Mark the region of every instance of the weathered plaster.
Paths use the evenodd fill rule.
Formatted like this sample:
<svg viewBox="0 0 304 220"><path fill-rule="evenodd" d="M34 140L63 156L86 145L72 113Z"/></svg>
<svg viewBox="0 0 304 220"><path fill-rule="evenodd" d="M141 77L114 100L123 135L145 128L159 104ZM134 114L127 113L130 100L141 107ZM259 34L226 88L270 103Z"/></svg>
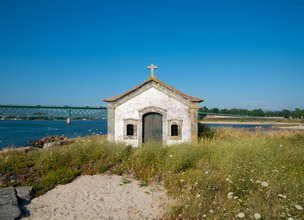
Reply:
<svg viewBox="0 0 304 220"><path fill-rule="evenodd" d="M163 122L162 126L163 132L163 143L167 145L185 142L198 142L198 124L198 102L204 101L200 99L193 99L193 97L188 96L155 79L151 79L148 83L144 83L138 86L130 92L121 95L114 99L108 99L108 141L121 141L134 146L138 146L142 144L142 136L143 116L147 113L153 112L161 114ZM126 134L127 124L134 124L134 135L131 136ZM171 136L171 127L172 123L178 125L178 136Z"/></svg>
<svg viewBox="0 0 304 220"><path fill-rule="evenodd" d="M108 133L107 135L108 141L115 141L115 109L113 105L109 103L108 106L107 110L108 118L107 122L108 126L107 124L108 129Z"/></svg>
<svg viewBox="0 0 304 220"><path fill-rule="evenodd" d="M148 90L152 88L154 88L160 91L170 97L182 103L190 108L192 104L192 102L173 92L169 90L165 87L160 84L153 82L149 83L151 84L146 84L146 85L140 88L127 96L124 97L117 101L112 103L113 106L116 107L130 100Z"/></svg>
<svg viewBox="0 0 304 220"><path fill-rule="evenodd" d="M115 109L114 119L115 127L113 132L115 141L124 141L129 144L136 146L141 145L142 141L142 117L145 113L152 112L157 112L163 116L163 144L173 144L183 142L191 142L192 138L191 119L190 103L185 99L174 94L167 94L163 91L164 89L156 86L152 86L147 89L146 87L141 93L134 95L133 93L131 98L125 99L125 102L115 103L116 108ZM182 138L179 140L168 140L168 120L175 120L173 119L183 120L183 125L181 130L182 134ZM132 139L124 140L124 122L123 124L124 119L131 119L138 120L138 139Z"/></svg>
<svg viewBox="0 0 304 220"><path fill-rule="evenodd" d="M191 127L191 142L193 143L197 143L198 141L198 104L196 103L194 104L192 104L190 108Z"/></svg>

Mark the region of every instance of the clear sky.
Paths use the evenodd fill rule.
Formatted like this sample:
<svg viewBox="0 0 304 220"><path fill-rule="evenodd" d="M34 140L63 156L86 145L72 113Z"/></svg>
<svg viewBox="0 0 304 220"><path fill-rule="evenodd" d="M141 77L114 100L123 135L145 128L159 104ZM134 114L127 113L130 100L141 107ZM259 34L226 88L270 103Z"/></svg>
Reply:
<svg viewBox="0 0 304 220"><path fill-rule="evenodd" d="M13 0L0 0L0 104L67 105L85 105L96 106L105 105L99 100L117 95L147 79L150 73L145 67L152 62L160 67L155 74L162 81L190 95L205 99L204 105L210 108L261 108L268 110L292 109L296 107L304 108L304 1L280 0L269 1L261 0L194 1L190 0L128 1L87 1L39 0L35 1Z"/></svg>

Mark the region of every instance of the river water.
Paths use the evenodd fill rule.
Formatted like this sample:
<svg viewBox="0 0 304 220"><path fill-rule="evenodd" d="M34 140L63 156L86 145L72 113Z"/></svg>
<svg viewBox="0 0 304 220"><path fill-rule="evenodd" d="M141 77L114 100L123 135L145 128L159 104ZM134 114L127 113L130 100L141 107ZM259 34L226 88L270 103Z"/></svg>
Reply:
<svg viewBox="0 0 304 220"><path fill-rule="evenodd" d="M9 146L19 147L20 146L26 146L28 141L35 140L48 136L57 135L64 135L68 137L73 138L79 136L83 136L96 134L101 135L107 133L107 120L81 121L74 121L69 125L66 124L66 121L61 120L55 121L32 121L26 120L22 121L18 120L4 120L0 122L0 149ZM206 127L223 127L246 128L250 128L259 127L268 128L273 126L271 125L263 124L259 125L253 124L246 125L242 124L207 124Z"/></svg>
<svg viewBox="0 0 304 220"><path fill-rule="evenodd" d="M0 148L8 146L26 146L28 141L35 140L48 136L57 135L64 135L73 138L79 136L84 136L94 134L107 134L107 120L81 121L72 121L72 124L67 125L66 121L62 120L54 121L32 121L28 120L20 121L19 120L15 121L6 120L4 121L0 121Z"/></svg>

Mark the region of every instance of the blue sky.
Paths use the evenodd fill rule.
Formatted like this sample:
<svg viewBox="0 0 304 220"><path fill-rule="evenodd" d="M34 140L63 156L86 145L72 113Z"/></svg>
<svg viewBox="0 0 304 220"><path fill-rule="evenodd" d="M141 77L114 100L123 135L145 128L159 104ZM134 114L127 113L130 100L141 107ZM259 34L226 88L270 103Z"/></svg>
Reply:
<svg viewBox="0 0 304 220"><path fill-rule="evenodd" d="M296 107L304 108L304 1L260 1L256 0L224 1L163 1L67 1L45 0L34 1L12 0L8 1L0 0L0 104L81 105L99 106L104 104L101 99L117 95L147 79L149 72L145 67L152 62L160 67L155 74L162 81L190 95L205 99L206 107L231 108L262 108L266 110L292 109Z"/></svg>

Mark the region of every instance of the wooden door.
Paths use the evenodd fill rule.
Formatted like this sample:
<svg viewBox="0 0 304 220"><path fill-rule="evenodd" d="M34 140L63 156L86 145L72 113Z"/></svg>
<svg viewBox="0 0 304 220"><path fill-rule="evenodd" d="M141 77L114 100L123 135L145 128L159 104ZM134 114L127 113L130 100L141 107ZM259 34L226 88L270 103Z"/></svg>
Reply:
<svg viewBox="0 0 304 220"><path fill-rule="evenodd" d="M161 115L157 113L148 113L143 116L143 142L148 143L146 142L153 141L162 141L162 135L163 129L162 115Z"/></svg>

